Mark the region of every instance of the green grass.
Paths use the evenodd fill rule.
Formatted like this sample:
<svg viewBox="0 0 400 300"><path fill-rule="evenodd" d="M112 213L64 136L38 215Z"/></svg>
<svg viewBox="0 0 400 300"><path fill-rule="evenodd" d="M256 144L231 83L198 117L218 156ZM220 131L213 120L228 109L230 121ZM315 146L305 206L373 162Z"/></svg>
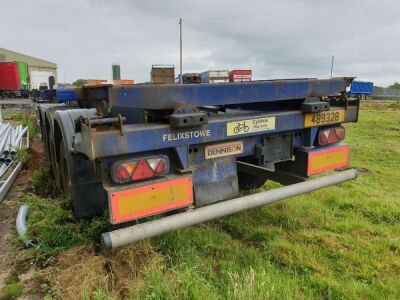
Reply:
<svg viewBox="0 0 400 300"><path fill-rule="evenodd" d="M29 161L30 157L27 149L18 149L16 155L16 159L23 164L25 164Z"/></svg>
<svg viewBox="0 0 400 300"><path fill-rule="evenodd" d="M101 262L90 262L84 269L86 273L101 263L100 270L108 270L101 280L91 282L104 282L90 285L82 283L83 295L97 299L118 298L118 294L134 299L289 299L400 299L400 106L399 102L381 104L368 101L363 103L359 123L346 124L347 141L352 147L351 166L364 171L357 180L286 200L275 204L166 234L151 240L150 246L157 255L142 257L143 263L137 268L125 267L137 262L137 258L128 259L136 250L128 248L122 252L100 253ZM65 202L58 202L29 195L25 200L32 205L29 220L30 235L40 247L31 250L41 257L53 257L76 245L91 244L107 226L106 218L96 219L92 222L74 223L71 213L65 209ZM123 275L119 276L113 265L123 257ZM70 268L81 268L86 264L83 260L76 264L72 264ZM52 287L62 294L63 285L59 283ZM267 183L262 189L278 187L276 183ZM59 267L58 273L62 272L63 267Z"/></svg>
<svg viewBox="0 0 400 300"><path fill-rule="evenodd" d="M31 249L36 255L36 260L41 264L46 264L60 253L73 247L81 245L90 245L94 243L99 243L100 238L99 233L107 230L109 224L106 216L93 218L92 220L82 220L78 222L74 219L70 204L70 199L61 197L56 199L39 197L33 194L26 194L15 205L19 205L23 203L30 205L29 215L27 224L28 228L27 238L31 240L34 245Z"/></svg>
<svg viewBox="0 0 400 300"><path fill-rule="evenodd" d="M22 294L24 287L24 285L20 283L13 283L5 286L0 290L0 300L4 300L15 299Z"/></svg>
<svg viewBox="0 0 400 300"><path fill-rule="evenodd" d="M274 205L252 210L194 227L184 229L164 235L155 240L154 244L166 259L165 268L146 271L144 275L145 287L135 294L137 298L148 297L156 299L173 297L221 299L231 298L246 299L282 299L305 298L336 299L400 299L400 167L400 106L398 102L382 106L367 102L360 114L359 123L346 125L347 141L352 147L351 166L369 169L355 181L290 199ZM268 183L263 189L277 187L272 183Z"/></svg>
<svg viewBox="0 0 400 300"><path fill-rule="evenodd" d="M43 197L47 197L54 196L57 192L57 191L54 180L51 176L50 169L47 167L42 167L32 172L32 187L34 192L39 196Z"/></svg>
<svg viewBox="0 0 400 300"><path fill-rule="evenodd" d="M36 135L38 130L36 120L34 116L30 114L21 112L12 112L10 116L11 119L21 124L25 127L28 127L29 137L31 141Z"/></svg>

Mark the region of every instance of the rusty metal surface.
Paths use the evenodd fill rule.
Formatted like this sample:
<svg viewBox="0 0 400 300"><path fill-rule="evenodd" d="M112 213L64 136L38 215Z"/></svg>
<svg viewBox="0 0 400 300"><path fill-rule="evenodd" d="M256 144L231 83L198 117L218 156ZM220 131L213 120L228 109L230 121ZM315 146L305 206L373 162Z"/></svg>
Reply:
<svg viewBox="0 0 400 300"><path fill-rule="evenodd" d="M83 153L91 159L101 158L132 153L161 149L174 148L181 145L189 145L206 143L236 139L243 139L254 136L261 136L261 134L278 132L299 129L304 127L304 118L302 113L297 111L291 112L267 113L233 115L224 117L220 116L209 119L209 123L198 127L183 129L173 129L169 125L157 124L136 124L123 126L123 136L121 136L119 130L98 131L85 125L81 125L81 132L76 134L74 147L75 151ZM260 132L251 132L237 136L227 136L227 122L258 118L268 117L272 116L276 118L276 129Z"/></svg>
<svg viewBox="0 0 400 300"><path fill-rule="evenodd" d="M113 87L110 91L112 95L112 106L143 108L160 109L165 109L174 108L184 105L200 106L221 105L251 103L260 102L283 101L293 99L304 99L310 97L319 97L337 94L343 92L351 81L351 79L345 78L335 78L322 80L314 79L288 80L262 81L235 83L203 84L192 84L180 85L176 84L158 85L140 85L129 87Z"/></svg>
<svg viewBox="0 0 400 300"><path fill-rule="evenodd" d="M200 106L225 105L265 102L284 101L296 99L303 99L311 97L320 97L338 94L344 92L353 79L349 77L341 77L343 78L321 79L303 79L260 81L233 83L203 84L138 84L130 86L116 86L104 85L85 87L81 90L77 89L75 93L77 98L81 100L102 100L107 99L112 107L140 108L157 109L173 109L183 105Z"/></svg>

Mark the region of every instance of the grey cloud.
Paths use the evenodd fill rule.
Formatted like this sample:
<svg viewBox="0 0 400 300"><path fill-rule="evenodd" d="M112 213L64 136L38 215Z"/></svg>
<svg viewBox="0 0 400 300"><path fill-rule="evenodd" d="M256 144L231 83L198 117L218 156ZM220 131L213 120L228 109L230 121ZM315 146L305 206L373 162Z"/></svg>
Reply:
<svg viewBox="0 0 400 300"><path fill-rule="evenodd" d="M59 77L71 81L77 78L111 78L111 62L121 62L123 77L132 78L139 82L148 80L151 64L161 63L179 65L179 43L178 20L182 16L184 24L184 71L201 71L213 69L253 68L256 79L280 77L328 77L331 54L335 55L334 76L356 76L385 86L399 80L400 62L399 45L400 23L399 19L400 3L394 0L375 1L371 0L299 0L210 1L157 0L151 1L114 0L56 1L49 0L29 1L17 0L11 1L5 0L0 3L0 9L10 11L0 19L0 26L7 29L0 33L1 46L56 62L59 66ZM19 21L15 22L16 11Z"/></svg>

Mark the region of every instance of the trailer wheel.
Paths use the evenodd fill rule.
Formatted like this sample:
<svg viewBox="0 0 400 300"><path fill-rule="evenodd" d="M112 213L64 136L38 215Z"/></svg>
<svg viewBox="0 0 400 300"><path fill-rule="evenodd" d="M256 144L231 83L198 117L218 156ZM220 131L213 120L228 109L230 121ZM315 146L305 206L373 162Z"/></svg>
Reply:
<svg viewBox="0 0 400 300"><path fill-rule="evenodd" d="M72 145L72 138L75 132L75 125L74 121L81 116L93 116L95 111L84 109L71 109L67 107L56 111L54 119L54 126L57 138L53 144L56 148L55 154L57 157L57 172L59 187L71 200L71 207L76 218L91 217L101 214L108 206L108 196L103 186L102 174L94 168L93 162L81 156L72 154L70 150Z"/></svg>
<svg viewBox="0 0 400 300"><path fill-rule="evenodd" d="M266 182L268 178L260 177L241 172L238 172L238 179L239 189L242 190L249 190L261 188Z"/></svg>
<svg viewBox="0 0 400 300"><path fill-rule="evenodd" d="M60 167L61 187L65 195L70 197L72 195L71 188L70 172L69 168L66 154L65 149L64 139L62 139L60 143L60 161L59 163Z"/></svg>

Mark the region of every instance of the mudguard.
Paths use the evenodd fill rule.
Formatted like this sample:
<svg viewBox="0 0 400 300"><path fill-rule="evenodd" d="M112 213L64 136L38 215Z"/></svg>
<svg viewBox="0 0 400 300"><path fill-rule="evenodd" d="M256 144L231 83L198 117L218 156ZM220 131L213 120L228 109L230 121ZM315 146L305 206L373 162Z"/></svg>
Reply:
<svg viewBox="0 0 400 300"><path fill-rule="evenodd" d="M81 155L76 155L71 152L74 133L75 135L75 120L81 117L94 117L96 109L70 109L65 111L60 110L55 113L55 130L54 141L55 147L63 146L65 152L70 175L71 191L74 211L74 215L78 218L83 217L89 217L102 213L107 206L107 195L103 187L101 172L96 172L94 166L94 162ZM59 149L56 153L59 153Z"/></svg>

